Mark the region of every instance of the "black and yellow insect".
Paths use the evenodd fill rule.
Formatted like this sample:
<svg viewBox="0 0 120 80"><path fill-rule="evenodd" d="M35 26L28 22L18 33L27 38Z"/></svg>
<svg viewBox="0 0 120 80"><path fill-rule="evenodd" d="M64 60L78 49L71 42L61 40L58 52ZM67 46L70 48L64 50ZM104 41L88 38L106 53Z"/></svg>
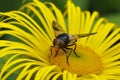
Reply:
<svg viewBox="0 0 120 80"><path fill-rule="evenodd" d="M53 40L53 46L50 47L51 53L52 55L52 48L54 48L56 52L55 56L53 57L56 57L60 49L62 49L66 54L66 61L69 66L69 62L68 59L71 54L72 50L77 57L79 57L79 55L77 55L76 51L75 53L76 47L76 43L74 43L78 40L77 39L88 36L96 34L96 31L95 33L81 34L71 34L65 33L65 32L58 22L57 21L53 21L52 24L52 25L55 35L56 38ZM74 46L74 50L73 48L69 48L69 46ZM66 50L70 50L70 51L68 54Z"/></svg>

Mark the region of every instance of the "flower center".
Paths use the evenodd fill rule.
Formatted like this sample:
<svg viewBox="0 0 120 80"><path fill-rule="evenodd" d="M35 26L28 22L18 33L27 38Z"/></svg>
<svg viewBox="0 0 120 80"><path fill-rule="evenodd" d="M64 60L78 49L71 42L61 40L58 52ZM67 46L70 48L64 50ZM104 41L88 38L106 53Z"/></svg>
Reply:
<svg viewBox="0 0 120 80"><path fill-rule="evenodd" d="M76 56L74 53L74 52L72 52L68 59L69 65L67 63L66 54L69 54L70 51L68 50L65 51L68 53L66 53L62 50L63 49L59 50L59 52L55 58L54 54L55 56L55 51L53 48L52 53L52 54L50 62L52 64L58 65L62 71L65 70L67 70L74 73L78 74L78 76L80 76L88 74L97 74L101 73L103 69L103 65L99 55L93 51L93 50L88 47L82 46L83 45L78 45L76 48L75 52L80 56L81 57Z"/></svg>

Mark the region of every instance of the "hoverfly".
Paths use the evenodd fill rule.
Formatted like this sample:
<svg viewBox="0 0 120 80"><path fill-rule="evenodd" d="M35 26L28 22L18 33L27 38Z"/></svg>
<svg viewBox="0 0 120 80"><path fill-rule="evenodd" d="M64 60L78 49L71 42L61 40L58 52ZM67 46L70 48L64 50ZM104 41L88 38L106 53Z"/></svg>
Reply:
<svg viewBox="0 0 120 80"><path fill-rule="evenodd" d="M61 26L57 21L53 21L52 24L52 25L55 35L56 38L53 40L53 46L50 47L51 54L52 56L52 48L54 48L56 52L54 57L56 57L60 49L62 49L66 54L66 61L69 66L69 62L68 59L71 54L72 50L77 57L79 57L79 55L77 55L76 51L75 53L76 47L76 43L74 43L78 40L77 39L88 36L96 34L96 32L92 33L84 34L69 34L65 33L65 32ZM69 48L69 46L74 46L74 50L73 48ZM66 50L70 50L69 54L68 52L67 54Z"/></svg>

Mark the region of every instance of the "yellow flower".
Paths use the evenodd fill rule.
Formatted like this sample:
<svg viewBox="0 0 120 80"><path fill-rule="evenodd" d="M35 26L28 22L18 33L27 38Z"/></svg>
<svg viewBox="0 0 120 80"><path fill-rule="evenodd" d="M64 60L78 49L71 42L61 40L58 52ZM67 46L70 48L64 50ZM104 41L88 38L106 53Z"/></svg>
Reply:
<svg viewBox="0 0 120 80"><path fill-rule="evenodd" d="M117 28L114 23L112 23L108 22L105 18L99 18L98 20L98 12L94 11L92 14L88 11L81 11L80 7L76 6L69 0L67 1L66 8L65 12L62 14L58 8L53 4L49 2L45 4L37 0L34 0L34 2L29 3L21 7L20 11L13 11L2 13L0 13L0 29L1 27L0 36L1 34L0 46L1 50L0 51L0 60L4 60L5 62L0 70L0 79L2 80L6 80L10 78L10 76L16 75L14 80L23 80L21 79L30 80L54 80L58 79L63 80L116 80L120 79L120 44L120 28ZM78 39L76 43L77 47L76 50L75 50L80 57L76 57L73 52L71 54L69 58L69 62L70 66L66 63L66 56L64 52L61 49L56 57L52 56L55 52L53 48L53 53L50 57L50 46L53 46L53 41L55 37L52 25L52 21L56 19L66 32L66 33L73 34L79 34L97 32L97 34L91 36Z"/></svg>

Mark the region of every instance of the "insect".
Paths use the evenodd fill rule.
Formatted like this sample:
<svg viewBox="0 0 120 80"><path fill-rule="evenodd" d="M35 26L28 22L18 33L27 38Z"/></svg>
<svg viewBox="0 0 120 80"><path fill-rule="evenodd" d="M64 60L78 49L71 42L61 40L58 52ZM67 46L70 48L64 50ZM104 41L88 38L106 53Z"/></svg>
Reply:
<svg viewBox="0 0 120 80"><path fill-rule="evenodd" d="M68 59L72 52L73 51L76 56L79 57L81 57L75 52L76 48L76 43L74 43L78 40L77 39L88 36L96 34L96 32L92 33L84 34L69 34L65 33L64 29L62 28L60 24L56 21L53 21L52 24L55 35L56 38L53 40L53 46L50 47L51 54L52 56L52 48L54 48L56 52L54 56L55 58L59 52L60 48L61 49L66 53L66 61L69 66L69 62ZM73 48L69 48L69 46L74 46L74 50ZM66 50L70 50L70 51L68 54Z"/></svg>

